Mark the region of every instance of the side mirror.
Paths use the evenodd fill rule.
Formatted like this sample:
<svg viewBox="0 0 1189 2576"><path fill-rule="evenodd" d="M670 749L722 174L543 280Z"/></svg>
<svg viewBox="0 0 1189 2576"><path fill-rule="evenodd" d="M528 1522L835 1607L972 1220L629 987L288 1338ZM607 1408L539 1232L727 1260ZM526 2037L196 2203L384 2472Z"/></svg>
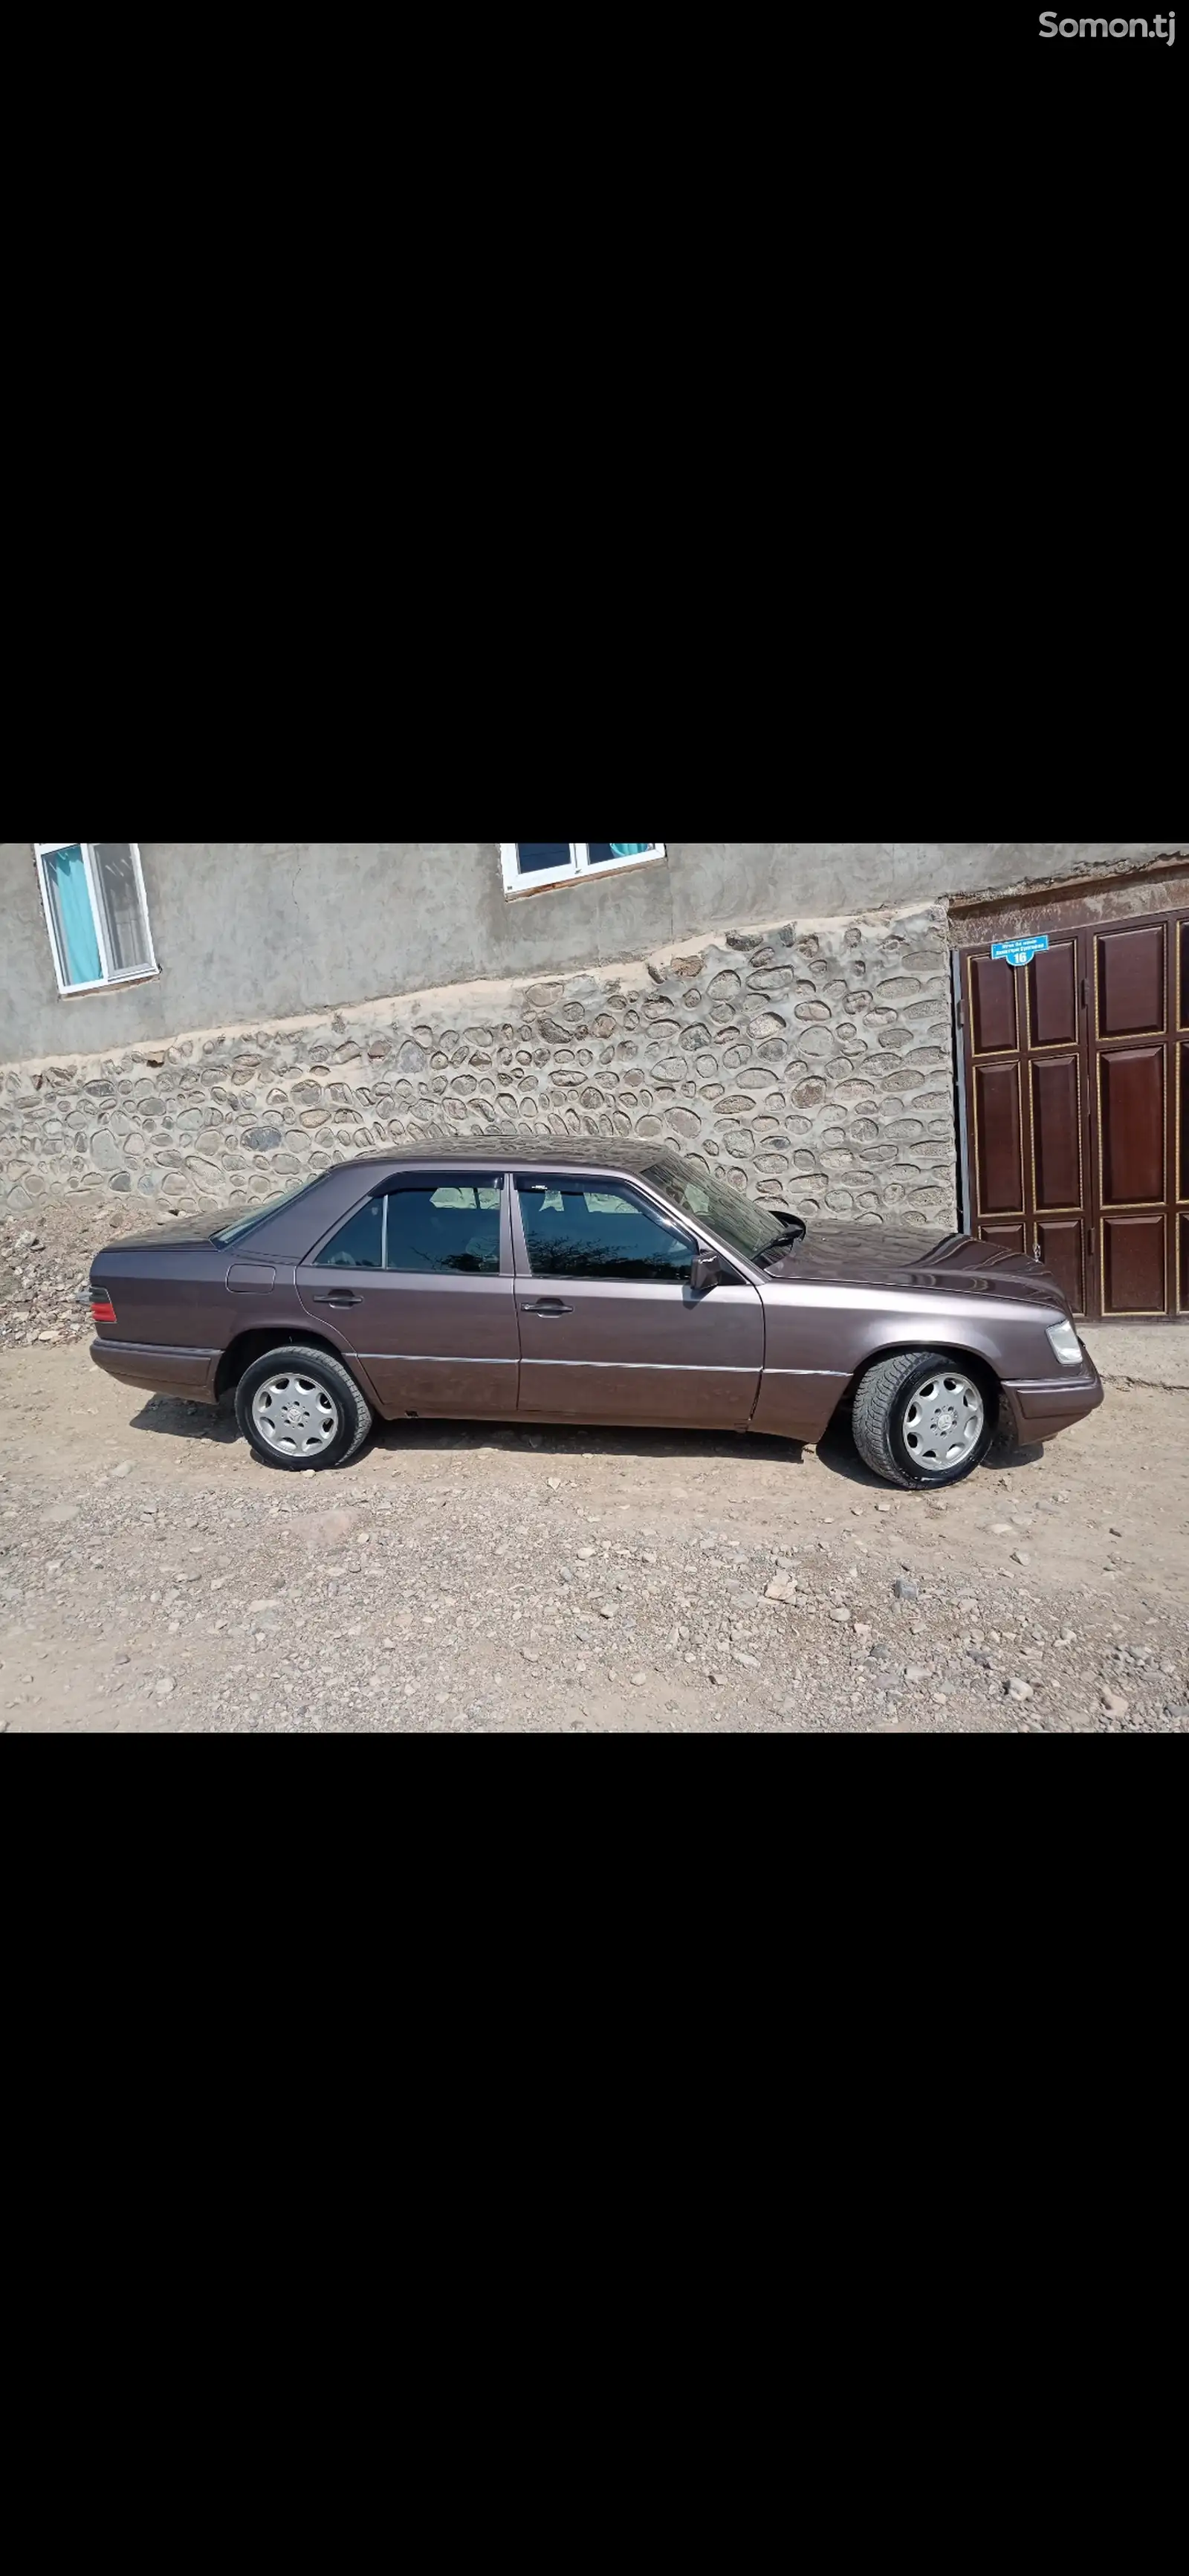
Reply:
<svg viewBox="0 0 1189 2576"><path fill-rule="evenodd" d="M716 1285L720 1276L720 1258L717 1252L700 1246L695 1253L690 1274L690 1286L695 1295L704 1293Z"/></svg>

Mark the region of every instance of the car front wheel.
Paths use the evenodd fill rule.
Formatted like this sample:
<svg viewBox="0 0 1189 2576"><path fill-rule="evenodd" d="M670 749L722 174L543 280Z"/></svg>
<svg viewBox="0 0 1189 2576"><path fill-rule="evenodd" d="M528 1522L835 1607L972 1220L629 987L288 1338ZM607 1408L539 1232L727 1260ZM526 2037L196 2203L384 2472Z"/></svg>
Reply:
<svg viewBox="0 0 1189 2576"><path fill-rule="evenodd" d="M954 1483L969 1474L985 1457L998 1423L998 1406L979 1376L967 1366L930 1351L899 1354L869 1368L853 1401L853 1434L860 1456L877 1475L898 1485L934 1488Z"/></svg>
<svg viewBox="0 0 1189 2576"><path fill-rule="evenodd" d="M354 1379L339 1361L317 1348L297 1345L271 1350L247 1369L237 1385L235 1402L238 1425L257 1454L271 1465L293 1470L333 1468L347 1463L362 1446L372 1426L372 1414Z"/></svg>

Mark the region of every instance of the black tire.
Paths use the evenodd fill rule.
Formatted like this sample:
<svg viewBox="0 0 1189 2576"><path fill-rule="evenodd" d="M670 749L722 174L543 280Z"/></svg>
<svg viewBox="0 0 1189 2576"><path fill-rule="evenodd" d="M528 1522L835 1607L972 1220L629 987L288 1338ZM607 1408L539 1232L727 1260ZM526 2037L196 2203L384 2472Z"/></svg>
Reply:
<svg viewBox="0 0 1189 2576"><path fill-rule="evenodd" d="M1029 1454L1023 1450L1013 1413L1005 1397L1000 1395L997 1424L986 1454L989 1463L995 1466L1006 1466Z"/></svg>
<svg viewBox="0 0 1189 2576"><path fill-rule="evenodd" d="M355 1457L371 1431L373 1415L354 1378L342 1362L319 1348L295 1344L272 1349L246 1369L235 1390L235 1409L239 1428L259 1458L271 1466L294 1472L342 1467ZM311 1450L297 1445L291 1450L275 1445L259 1430L253 1411L255 1397L269 1382L289 1375L300 1382L300 1393L317 1405L317 1391L321 1390L335 1407L339 1428L324 1446Z"/></svg>
<svg viewBox="0 0 1189 2576"><path fill-rule="evenodd" d="M937 1352L924 1350L896 1355L871 1367L861 1381L853 1404L853 1437L863 1461L880 1477L899 1486L937 1490L962 1480L982 1462L996 1435L999 1417L997 1389L992 1391L982 1370ZM904 1427L915 1393L932 1378L960 1380L977 1389L983 1409L981 1430L957 1463L937 1469L924 1469L910 1445L914 1435Z"/></svg>

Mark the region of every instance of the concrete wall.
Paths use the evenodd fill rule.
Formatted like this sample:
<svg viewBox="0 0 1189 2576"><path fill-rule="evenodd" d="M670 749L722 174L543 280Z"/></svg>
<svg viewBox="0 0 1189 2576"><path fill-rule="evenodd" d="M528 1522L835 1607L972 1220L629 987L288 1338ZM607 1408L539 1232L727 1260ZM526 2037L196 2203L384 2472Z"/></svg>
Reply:
<svg viewBox="0 0 1189 2576"><path fill-rule="evenodd" d="M1183 844L920 844L672 843L665 861L512 900L504 896L497 844L140 844L160 977L77 999L58 996L30 843L0 844L0 1062L117 1048L192 1030L299 1014L486 978L559 973L645 957L663 947L730 925L855 916L865 907L894 907L1147 861Z"/></svg>
<svg viewBox="0 0 1189 2576"><path fill-rule="evenodd" d="M56 1196L133 1198L149 1224L169 1212L262 1199L350 1154L445 1133L480 1136L494 1128L536 1136L622 1136L668 1143L741 1189L826 1216L949 1227L954 1223L955 1155L948 939L943 906L935 905L826 923L788 922L663 950L643 963L532 982L482 982L336 1013L181 1036L176 1041L10 1068L0 1080L0 1207L15 1215Z"/></svg>

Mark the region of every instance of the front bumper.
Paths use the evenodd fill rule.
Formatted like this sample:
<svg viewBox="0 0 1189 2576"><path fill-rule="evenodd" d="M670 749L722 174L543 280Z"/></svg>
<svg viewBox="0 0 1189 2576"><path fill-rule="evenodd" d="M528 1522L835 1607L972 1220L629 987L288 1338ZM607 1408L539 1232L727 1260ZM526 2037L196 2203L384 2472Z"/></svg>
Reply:
<svg viewBox="0 0 1189 2576"><path fill-rule="evenodd" d="M1097 1371L1083 1348L1084 1367L1079 1371L1070 1370L1042 1380L1004 1382L1003 1391L1014 1418L1017 1435L1022 1443L1045 1441L1082 1420L1103 1402L1105 1392Z"/></svg>
<svg viewBox="0 0 1189 2576"><path fill-rule="evenodd" d="M133 1387L210 1403L215 1401L213 1390L220 1352L190 1348L146 1345L98 1339L89 1346L93 1362L114 1378Z"/></svg>

